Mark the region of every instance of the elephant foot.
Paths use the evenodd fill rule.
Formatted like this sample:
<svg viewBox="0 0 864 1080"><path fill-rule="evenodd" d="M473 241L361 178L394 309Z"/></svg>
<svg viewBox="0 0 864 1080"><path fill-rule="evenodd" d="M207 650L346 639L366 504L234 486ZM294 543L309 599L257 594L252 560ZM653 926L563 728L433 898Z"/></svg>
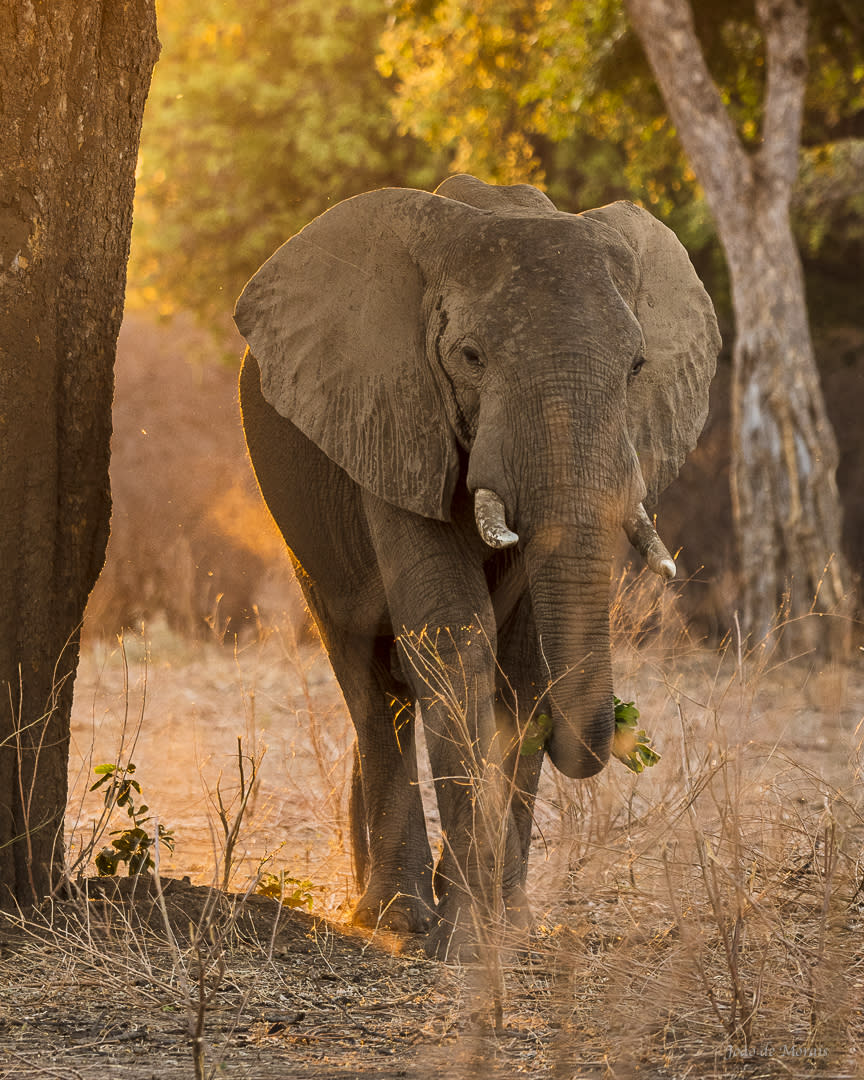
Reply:
<svg viewBox="0 0 864 1080"><path fill-rule="evenodd" d="M515 934L529 935L533 929L534 923L533 914L527 896L526 890L520 885L505 892L504 900L507 925Z"/></svg>
<svg viewBox="0 0 864 1080"><path fill-rule="evenodd" d="M491 949L501 955L511 954L517 956L529 949L530 938L534 923L532 912L524 888L519 886L507 891L505 895L505 919L485 917L467 897L462 897L458 905L444 899L439 908L439 919L427 936L424 946L427 957L445 961L465 963L488 961Z"/></svg>
<svg viewBox="0 0 864 1080"><path fill-rule="evenodd" d="M424 943L424 950L429 958L452 963L471 963L482 960L486 945L484 939L490 936L484 932L490 925L490 920L483 916L482 905L472 902L471 896L464 891L452 889L441 898L438 907L437 918Z"/></svg>
<svg viewBox="0 0 864 1080"><path fill-rule="evenodd" d="M356 926L371 930L379 929L401 935L424 933L428 930L432 922L434 914L432 906L419 898L399 893L391 899L385 901L373 898L367 892L359 901L352 915L352 923Z"/></svg>
<svg viewBox="0 0 864 1080"><path fill-rule="evenodd" d="M470 963L480 959L481 949L472 928L455 926L449 921L440 918L437 924L428 934L424 943L424 950L428 958L451 963Z"/></svg>

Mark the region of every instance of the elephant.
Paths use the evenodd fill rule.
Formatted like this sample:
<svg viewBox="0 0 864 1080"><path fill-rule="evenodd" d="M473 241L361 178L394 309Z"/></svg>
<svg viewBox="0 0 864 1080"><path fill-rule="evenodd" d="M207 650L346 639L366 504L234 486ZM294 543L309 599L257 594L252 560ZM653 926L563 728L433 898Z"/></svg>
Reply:
<svg viewBox="0 0 864 1080"><path fill-rule="evenodd" d="M430 957L468 956L477 947L484 926L499 920L523 933L531 923L525 885L535 797L544 752L565 777L589 778L607 763L615 727L609 615L611 569L621 529L662 580L675 576L675 565L648 511L678 471L704 425L720 339L712 303L676 235L645 210L625 200L577 214L561 212L543 192L529 185L498 186L457 174L431 192L397 187L369 191L332 206L279 248L248 282L235 307L235 322L247 345L240 377L240 404L248 450L263 497L281 531L357 732L350 808L353 855L361 895L352 914L356 925L425 935ZM418 779L414 729L419 705L440 815L444 849L433 866ZM535 753L525 752L527 730L542 731Z"/></svg>

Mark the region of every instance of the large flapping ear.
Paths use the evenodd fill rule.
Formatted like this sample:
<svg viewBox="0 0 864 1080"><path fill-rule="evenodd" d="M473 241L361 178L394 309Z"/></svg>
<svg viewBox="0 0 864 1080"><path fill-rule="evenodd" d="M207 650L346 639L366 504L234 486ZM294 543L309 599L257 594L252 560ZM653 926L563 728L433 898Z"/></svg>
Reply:
<svg viewBox="0 0 864 1080"><path fill-rule="evenodd" d="M645 363L628 388L628 424L648 491L646 502L650 505L677 474L687 454L694 448L707 416L709 388L721 342L713 306L684 249L674 233L645 210L623 200L579 215L601 222L623 238L637 256L640 273L633 295L634 312L641 326L645 343Z"/></svg>
<svg viewBox="0 0 864 1080"><path fill-rule="evenodd" d="M249 281L237 303L234 320L260 365L263 397L361 485L392 504L427 516L446 520L458 470L456 441L448 424L439 391L426 361L426 330L422 315L423 281L418 256L447 228L458 205L426 192L404 189L382 189L344 201L322 214L278 250Z"/></svg>
<svg viewBox="0 0 864 1080"><path fill-rule="evenodd" d="M537 188L527 184L504 186L490 185L477 178L467 174L456 174L445 179L436 189L435 193L467 204L482 209L501 213L514 212L524 213L529 212L556 213L557 209L550 199Z"/></svg>

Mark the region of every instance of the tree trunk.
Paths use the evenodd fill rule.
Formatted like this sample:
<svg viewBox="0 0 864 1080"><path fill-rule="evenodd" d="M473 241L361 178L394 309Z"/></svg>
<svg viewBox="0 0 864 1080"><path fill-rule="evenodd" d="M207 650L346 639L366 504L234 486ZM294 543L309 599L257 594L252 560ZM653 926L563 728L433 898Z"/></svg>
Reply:
<svg viewBox="0 0 864 1080"><path fill-rule="evenodd" d="M122 314L140 124L158 46L153 0L0 0L0 158L4 167L0 220L0 906L37 903L57 883L63 860L62 832L67 790L69 720L81 622L87 598L103 564L110 517L108 469L115 346Z"/></svg>
<svg viewBox="0 0 864 1080"><path fill-rule="evenodd" d="M850 586L848 570L840 549L842 522L835 476L838 454L834 433L826 414L809 332L802 269L785 207L772 206L757 194L748 208L749 226L726 237L725 248L730 269L736 318L732 397L732 500L737 529L741 576L744 583L742 618L745 627L761 638L779 618L789 650L835 645L847 632L843 623L825 625L800 617L810 612L840 612Z"/></svg>
<svg viewBox="0 0 864 1080"><path fill-rule="evenodd" d="M785 624L783 641L787 651L818 645L829 649L846 636L843 622L832 623L832 632L804 617L811 611L843 611L853 587L841 549L841 512L835 479L838 449L825 409L811 342L801 266L790 225L789 204L797 174L803 99L807 69L807 8L803 0L756 0L754 9L764 37L767 69L761 144L751 152L741 143L706 65L695 31L689 0L626 0L627 8L663 94L670 115L715 218L729 268L736 324L733 383L732 474L733 515L740 561L741 615L744 632L759 641L779 619Z"/></svg>

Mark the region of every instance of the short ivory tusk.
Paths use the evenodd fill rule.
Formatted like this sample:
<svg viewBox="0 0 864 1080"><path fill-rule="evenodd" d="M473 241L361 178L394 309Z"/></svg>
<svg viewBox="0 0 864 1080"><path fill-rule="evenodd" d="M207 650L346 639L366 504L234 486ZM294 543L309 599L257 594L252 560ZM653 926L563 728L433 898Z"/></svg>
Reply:
<svg viewBox="0 0 864 1080"><path fill-rule="evenodd" d="M485 543L491 547L499 549L512 546L518 542L519 537L507 527L503 500L493 491L489 489L478 488L475 493L475 519L480 534Z"/></svg>
<svg viewBox="0 0 864 1080"><path fill-rule="evenodd" d="M624 522L624 528L630 542L637 552L643 557L650 569L665 579L670 580L676 576L677 569L674 560L658 535L642 504L640 502L633 516Z"/></svg>

